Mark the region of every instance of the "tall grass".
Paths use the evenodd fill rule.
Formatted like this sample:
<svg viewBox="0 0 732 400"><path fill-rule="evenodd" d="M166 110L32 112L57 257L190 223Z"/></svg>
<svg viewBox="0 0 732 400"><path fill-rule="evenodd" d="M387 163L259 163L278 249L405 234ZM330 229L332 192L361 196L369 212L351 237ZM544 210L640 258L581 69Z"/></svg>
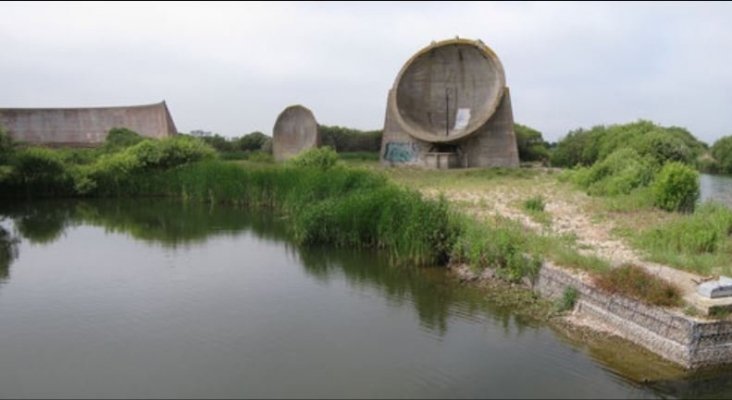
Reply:
<svg viewBox="0 0 732 400"><path fill-rule="evenodd" d="M705 203L692 214L678 217L660 225L643 231L633 237L635 245L648 252L653 261L664 263L683 269L703 274L721 273L731 273L730 263L732 259L732 243L730 237L732 233L732 210L720 204L710 203Z"/></svg>
<svg viewBox="0 0 732 400"><path fill-rule="evenodd" d="M187 165L175 169L133 178L126 181L124 186L102 189L106 193L110 190L121 196L138 196L155 195L180 197L187 200L226 204L254 208L266 208L285 214L291 221L292 233L296 241L302 244L327 244L344 247L366 247L387 250L396 261L420 264L445 263L458 228L451 222L446 201L424 199L417 192L403 188L389 182L381 175L366 171L337 167L327 169L289 165L247 169L235 164L215 161Z"/></svg>

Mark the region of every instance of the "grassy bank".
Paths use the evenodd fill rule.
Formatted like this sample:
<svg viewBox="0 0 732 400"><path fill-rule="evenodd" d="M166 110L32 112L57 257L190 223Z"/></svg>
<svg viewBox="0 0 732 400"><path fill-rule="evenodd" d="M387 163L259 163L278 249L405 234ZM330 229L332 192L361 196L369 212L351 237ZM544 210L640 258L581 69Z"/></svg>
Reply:
<svg viewBox="0 0 732 400"><path fill-rule="evenodd" d="M298 243L371 248L387 252L395 262L417 264L445 264L449 261L469 265L474 271L493 270L498 277L510 282L535 277L543 260L600 275L610 272L609 264L601 258L584 252L572 235L540 233L526 227L504 210L491 216L481 212L510 193L498 194L492 201L484 196L475 204L470 198L476 192L505 184L521 194L509 202L546 229L552 226L552 215L545 207L550 199L541 192L546 180L556 181L550 169L508 169L428 171L408 168L383 170L377 167L373 155L339 156L330 149L317 149L283 165L253 160L230 162L218 160L212 149L194 138L180 137L157 141L147 140L123 132L111 138L103 148L86 151L64 151L27 147L14 153L0 180L1 195L27 197L134 197L161 196L199 202L272 210L289 219L291 234ZM451 206L432 189L449 193ZM345 163L356 164L359 168L348 167Z"/></svg>

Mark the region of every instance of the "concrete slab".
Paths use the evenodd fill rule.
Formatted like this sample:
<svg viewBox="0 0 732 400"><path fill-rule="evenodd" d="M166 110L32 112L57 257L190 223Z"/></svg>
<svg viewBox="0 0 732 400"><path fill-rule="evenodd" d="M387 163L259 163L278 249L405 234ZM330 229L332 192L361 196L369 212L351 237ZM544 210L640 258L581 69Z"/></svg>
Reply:
<svg viewBox="0 0 732 400"><path fill-rule="evenodd" d="M719 298L728 297L732 296L732 278L722 276L718 280L710 281L705 282L699 285L697 289L697 293L706 298Z"/></svg>

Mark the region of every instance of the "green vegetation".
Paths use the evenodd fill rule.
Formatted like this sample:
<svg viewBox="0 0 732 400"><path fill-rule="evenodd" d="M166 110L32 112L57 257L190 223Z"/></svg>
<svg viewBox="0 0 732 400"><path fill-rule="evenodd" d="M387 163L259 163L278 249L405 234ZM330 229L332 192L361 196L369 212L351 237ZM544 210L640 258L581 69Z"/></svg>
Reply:
<svg viewBox="0 0 732 400"><path fill-rule="evenodd" d="M726 174L732 174L732 136L726 136L717 140L711 147L711 153L714 158L706 167L705 171L714 172L720 172Z"/></svg>
<svg viewBox="0 0 732 400"><path fill-rule="evenodd" d="M10 264L17 257L19 240L0 225L0 280L7 278Z"/></svg>
<svg viewBox="0 0 732 400"><path fill-rule="evenodd" d="M355 129L337 126L319 125L318 129L321 137L321 145L330 147L339 153L348 152L379 152L381 147L382 135L382 130L363 131Z"/></svg>
<svg viewBox="0 0 732 400"><path fill-rule="evenodd" d="M106 152L114 152L134 145L144 140L144 138L138 133L126 128L113 128L108 133L103 147Z"/></svg>
<svg viewBox="0 0 732 400"><path fill-rule="evenodd" d="M343 153L338 153L338 157L342 160L349 161L379 161L379 152L341 152Z"/></svg>
<svg viewBox="0 0 732 400"><path fill-rule="evenodd" d="M0 125L0 166L4 164L8 163L14 151L15 145L13 141L7 131Z"/></svg>
<svg viewBox="0 0 732 400"><path fill-rule="evenodd" d="M611 269L606 273L600 275L595 278L595 284L601 289L610 293L615 293L635 299L652 305L676 307L681 305L681 297L680 290L675 286L655 276L651 275L642 268L631 264L626 264L619 267Z"/></svg>
<svg viewBox="0 0 732 400"><path fill-rule="evenodd" d="M519 155L519 159L522 161L538 161L545 163L549 161L550 156L549 149L549 145L543 138L541 132L527 126L516 123L515 122L514 127Z"/></svg>
<svg viewBox="0 0 732 400"><path fill-rule="evenodd" d="M538 195L532 197L525 200L523 204L523 208L528 211L543 212L545 208L545 200L542 195Z"/></svg>
<svg viewBox="0 0 732 400"><path fill-rule="evenodd" d="M124 129L112 129L105 145L98 149L56 150L40 147L27 147L16 150L9 159L11 170L1 176L0 186L4 195L46 196L107 195L118 192L137 175L172 168L180 165L215 158L215 151L198 139L182 135L160 140L146 139L131 131Z"/></svg>
<svg viewBox="0 0 732 400"><path fill-rule="evenodd" d="M662 209L669 211L692 212L699 197L700 193L698 172L690 167L679 162L671 162L664 165L659 173L653 186L654 199L655 205Z"/></svg>
<svg viewBox="0 0 732 400"><path fill-rule="evenodd" d="M332 148L325 146L327 147L316 148L303 152L287 161L294 167L309 168L316 168L326 170L335 166L339 159L337 154Z"/></svg>
<svg viewBox="0 0 732 400"><path fill-rule="evenodd" d="M641 157L651 157L659 166L669 161L676 161L692 165L696 165L700 156L706 151L706 145L698 140L685 129L678 127L665 127L657 125L649 121L641 120L633 123L605 126L596 126L588 130L580 129L570 132L566 137L559 141L551 156L552 165L560 167L590 166L606 158L618 149L627 148L635 149Z"/></svg>
<svg viewBox="0 0 732 400"><path fill-rule="evenodd" d="M569 286L564 290L561 298L556 301L555 305L555 309L559 312L563 312L568 311L573 309L579 296L579 292L573 287Z"/></svg>
<svg viewBox="0 0 732 400"><path fill-rule="evenodd" d="M488 268L495 270L496 275L510 282L519 282L523 277L536 278L541 265L541 260L530 245L530 235L527 234L526 229L506 221L502 221L479 223L464 218L460 224L463 230L458 237L452 250L451 261L457 263L465 263L478 272Z"/></svg>
<svg viewBox="0 0 732 400"><path fill-rule="evenodd" d="M639 187L648 185L651 181L655 172L653 163L651 159L641 157L633 148L622 148L615 151L606 158L587 168L579 168L574 176L573 181L587 190L588 194L595 195L610 195L627 194Z"/></svg>
<svg viewBox="0 0 732 400"><path fill-rule="evenodd" d="M234 153L243 154L237 163L218 161L216 151L200 139L184 136L160 140L144 139L130 131L121 129L110 133L107 143L100 149L60 150L8 147L8 166L0 168L0 192L6 196L58 196L127 197L164 196L188 201L270 209L288 220L292 237L300 244L376 248L388 253L395 262L418 264L466 263L477 271L489 269L505 281L514 282L535 278L543 260L589 272L595 276L607 276L612 269L606 261L578 250L575 238L533 232L505 218L485 218L490 196L472 197L474 191L489 190L499 184L510 185L511 191L505 191L514 207L522 207L532 218L545 220L546 194L537 195L537 183L554 192L568 189L551 177L552 169L477 169L434 172L407 168L377 171L344 167L344 160L362 162L378 160L378 152L339 153L328 147L310 150L283 164L274 165L270 154L250 149L263 144L254 133L245 153L242 143ZM563 175L597 197L613 213L661 213L650 208L654 204L668 210L692 211L698 189L695 172L690 166L702 147L695 147L680 128L663 128L646 121L575 133L590 147L587 159L593 162ZM730 259L729 235L732 230L732 216L706 206L687 216L677 215L662 216L669 225L647 224L650 228L627 233L638 247L649 251L650 257L687 269L708 271ZM426 199L416 189L451 190L464 214L453 214L442 196ZM540 133L519 125L517 129L528 131L526 144L546 148ZM323 127L335 142L356 134L340 127ZM607 135L620 127L620 136L633 146ZM631 285L622 278L613 284L619 287ZM482 218L466 217L476 210ZM341 141L341 149L354 147L353 143L345 145ZM568 141L564 151L576 145Z"/></svg>
<svg viewBox="0 0 732 400"><path fill-rule="evenodd" d="M652 260L702 274L707 274L724 272L729 274L730 268L730 254L732 254L732 244L730 237L732 230L732 210L720 204L705 203L692 214L677 217L666 222L643 230L631 237L638 247L648 252Z"/></svg>

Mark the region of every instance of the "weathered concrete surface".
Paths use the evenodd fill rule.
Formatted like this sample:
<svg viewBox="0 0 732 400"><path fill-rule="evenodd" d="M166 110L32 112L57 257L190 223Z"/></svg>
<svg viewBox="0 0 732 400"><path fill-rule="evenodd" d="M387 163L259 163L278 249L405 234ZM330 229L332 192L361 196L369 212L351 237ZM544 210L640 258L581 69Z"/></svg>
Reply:
<svg viewBox="0 0 732 400"><path fill-rule="evenodd" d="M0 125L7 129L14 140L35 144L54 145L89 146L103 144L109 130L116 127L125 127L150 138L161 138L174 135L178 132L167 107L164 101L156 104L134 106L87 108L12 108L0 109Z"/></svg>
<svg viewBox="0 0 732 400"><path fill-rule="evenodd" d="M668 309L650 306L637 301L603 292L590 284L581 276L555 266L550 263L546 263L541 269L534 289L544 296L551 298L560 298L568 287L576 289L580 293L575 312L611 327L621 336L687 368L697 368L732 363L732 323L728 320L717 321L691 317L676 309Z"/></svg>
<svg viewBox="0 0 732 400"><path fill-rule="evenodd" d="M698 286L698 293L703 296L707 298L713 298L728 297L732 296L732 278L726 277L719 277L719 279L717 280L705 282Z"/></svg>
<svg viewBox="0 0 732 400"><path fill-rule="evenodd" d="M276 161L283 161L295 156L304 150L320 146L320 138L317 122L312 112L308 109L300 105L294 105L286 108L278 117L273 129L273 154Z"/></svg>
<svg viewBox="0 0 732 400"><path fill-rule="evenodd" d="M389 165L415 165L435 168L454 167L517 167L519 163L517 146L513 126L513 117L509 92L505 84L505 75L500 61L493 51L481 42L463 39L455 39L435 43L421 50L406 63L398 75L388 97L381 153L382 163ZM450 152L454 156L443 156Z"/></svg>

